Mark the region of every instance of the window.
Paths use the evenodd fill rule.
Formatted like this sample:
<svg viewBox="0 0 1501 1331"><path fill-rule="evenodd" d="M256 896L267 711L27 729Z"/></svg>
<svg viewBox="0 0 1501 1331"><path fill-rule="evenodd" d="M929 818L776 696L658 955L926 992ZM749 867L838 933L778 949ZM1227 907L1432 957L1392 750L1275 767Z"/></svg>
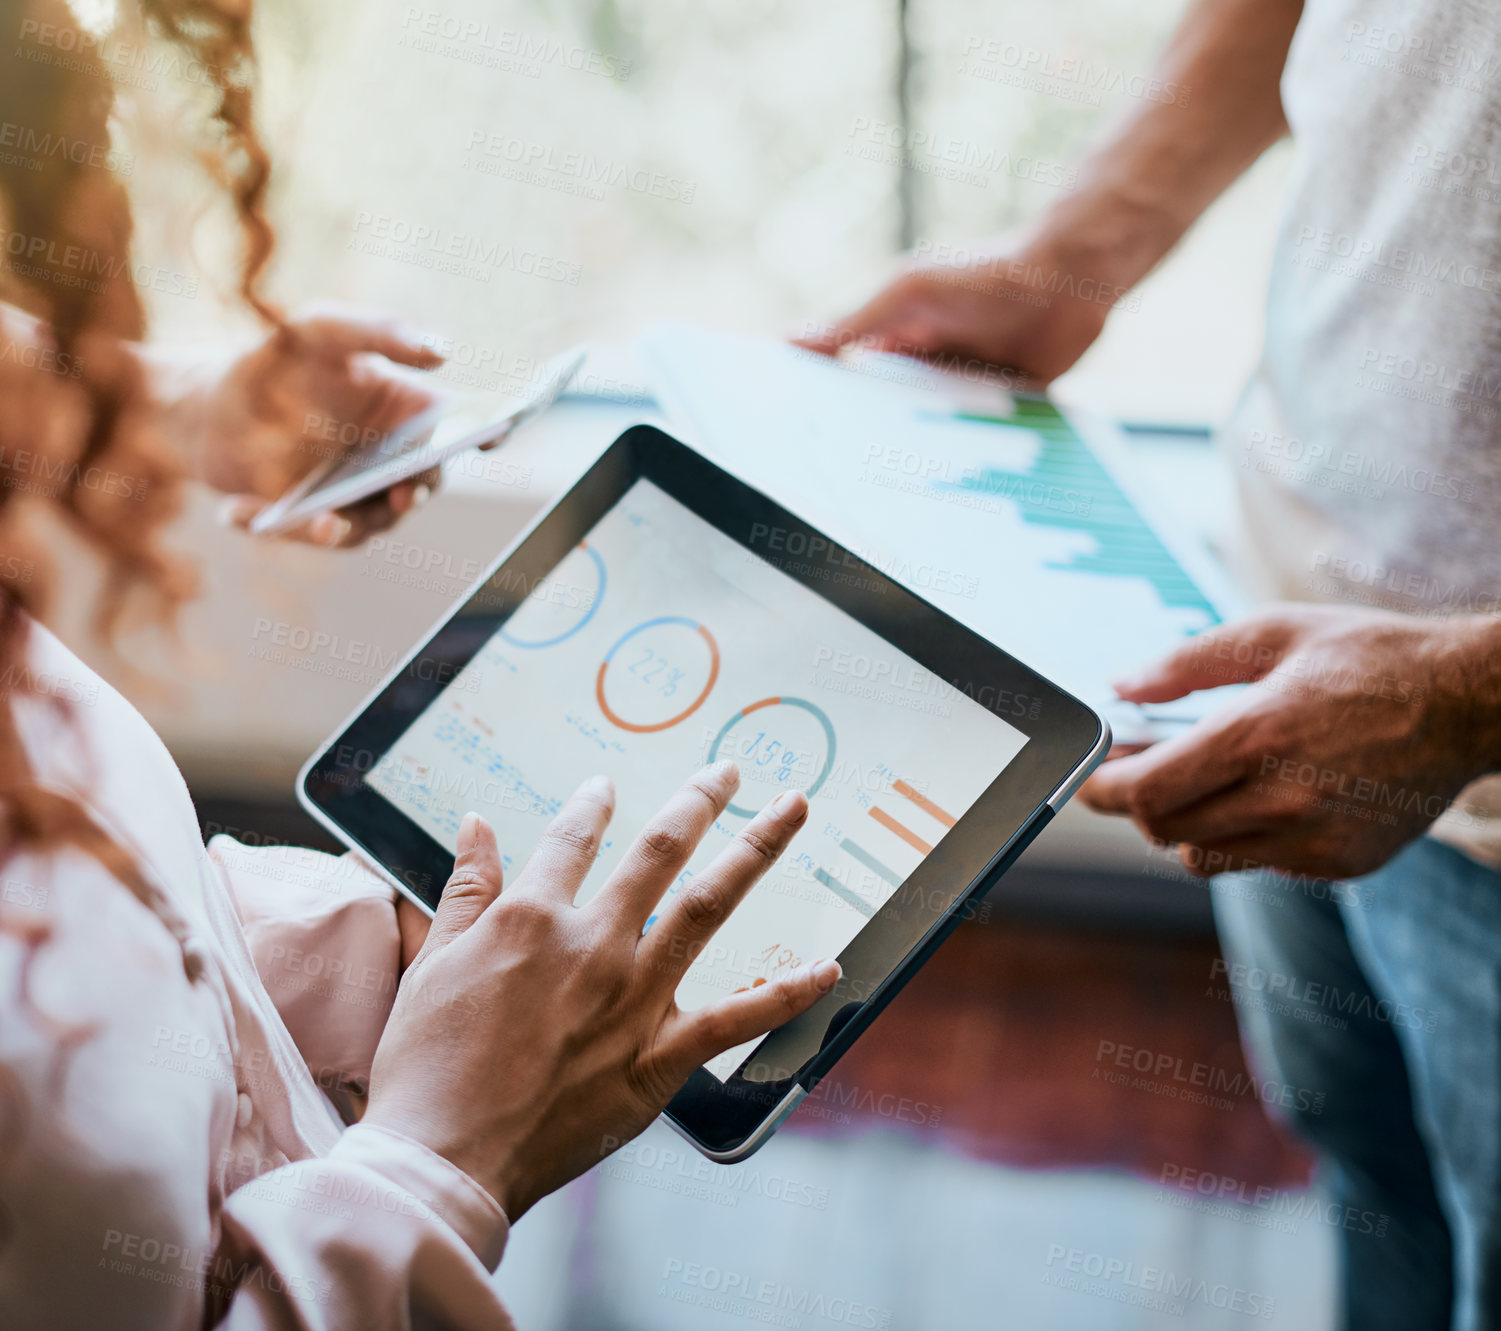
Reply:
<svg viewBox="0 0 1501 1331"><path fill-rule="evenodd" d="M317 6L261 0L262 121L277 161L274 204L281 244L272 286L288 302L327 296L390 308L447 339L455 380L499 388L533 355L585 338L622 338L654 318L711 321L775 334L852 307L889 274L903 242L957 241L996 234L1069 189L1075 162L1100 123L1141 97L1165 95L1148 83L1155 54L1180 12L1183 0L1076 0L1052 6L988 0L456 0L321 0ZM1255 352L1280 163L1259 165L1155 277L1072 378L1071 390L1122 414L1213 416L1226 409ZM157 299L162 334L197 332L220 315L211 300ZM147 210L141 244L181 245L154 235Z"/></svg>

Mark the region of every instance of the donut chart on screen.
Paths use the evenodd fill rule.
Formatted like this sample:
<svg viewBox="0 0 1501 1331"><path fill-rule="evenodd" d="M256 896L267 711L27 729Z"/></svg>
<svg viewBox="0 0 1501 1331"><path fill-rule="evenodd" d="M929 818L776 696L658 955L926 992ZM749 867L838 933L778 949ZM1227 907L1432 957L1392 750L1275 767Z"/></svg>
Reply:
<svg viewBox="0 0 1501 1331"><path fill-rule="evenodd" d="M788 696L774 695L747 705L725 722L710 745L708 761L713 762L723 756L734 757L741 765L743 778L751 762L762 767L774 759L766 756L768 751L775 750L787 757L791 756L779 740L771 740L766 750L762 750L760 740L768 731L761 732L754 750L743 753L721 754L725 741L740 723L753 716L769 728L777 720L775 712L767 709L788 708L805 713L815 721L821 731L825 749L817 770L803 790L809 800L816 795L826 780L833 765L836 749L836 735L832 722L823 710L807 700ZM751 818L758 810L730 802L725 811L742 817ZM769 713L764 717L755 715L764 711Z"/></svg>
<svg viewBox="0 0 1501 1331"><path fill-rule="evenodd" d="M582 610L582 614L569 623L570 614L562 614L563 627L557 632L533 639L517 636L511 628L516 619L537 603L530 595L499 633L500 637L511 646L528 650L545 649L561 644L582 630L595 616L604 597L607 584L606 566L600 553L584 541L577 548L588 555L597 577L596 585L587 599L581 598L578 606L560 606L563 611ZM550 574L539 586L546 585L551 578ZM549 629L558 627L554 622Z"/></svg>
<svg viewBox="0 0 1501 1331"><path fill-rule="evenodd" d="M602 660L596 678L595 698L602 713L614 726L631 733L646 734L664 731L682 722L701 707L718 679L721 662L719 645L713 634L699 621L683 616L659 616L637 625L618 638ZM682 709L671 710L678 699L692 697Z"/></svg>

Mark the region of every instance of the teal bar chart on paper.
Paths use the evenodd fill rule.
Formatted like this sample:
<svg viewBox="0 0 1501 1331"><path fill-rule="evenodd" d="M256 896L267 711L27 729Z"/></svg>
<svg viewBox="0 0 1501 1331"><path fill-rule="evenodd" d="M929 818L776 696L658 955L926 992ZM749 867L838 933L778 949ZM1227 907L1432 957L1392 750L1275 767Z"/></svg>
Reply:
<svg viewBox="0 0 1501 1331"><path fill-rule="evenodd" d="M695 328L660 327L643 334L638 347L652 388L685 439L916 592L1083 698L1100 704L1112 696L1109 681L1161 655L1236 612L1239 598L1205 548L1179 531L1133 479L1129 459L1114 428L1064 411L1045 397L1013 394L979 374L974 382L889 355L863 358L851 366L786 344Z"/></svg>
<svg viewBox="0 0 1501 1331"><path fill-rule="evenodd" d="M1209 623L1219 623L1219 612L1101 461L1052 401L1020 397L1006 416L956 412L953 419L1029 430L1042 440L1031 466L1025 471L983 466L975 477L956 484L974 493L1015 496L1021 522L1083 533L1093 538L1098 548L1047 561L1046 568L1093 573L1106 578L1143 578L1155 588L1164 606L1201 612ZM1081 512L1062 512L1044 497L1072 487L1091 496L1088 508Z"/></svg>

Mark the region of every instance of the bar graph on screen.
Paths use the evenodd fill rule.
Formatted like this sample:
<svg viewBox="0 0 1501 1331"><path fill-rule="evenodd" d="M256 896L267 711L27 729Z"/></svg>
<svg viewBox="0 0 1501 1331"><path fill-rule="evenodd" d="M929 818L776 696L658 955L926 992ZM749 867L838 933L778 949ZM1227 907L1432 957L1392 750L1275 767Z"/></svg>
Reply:
<svg viewBox="0 0 1501 1331"><path fill-rule="evenodd" d="M992 494L1013 497L1022 523L1085 534L1097 542L1094 550L1081 550L1046 563L1049 568L1093 573L1105 578L1141 578L1151 584L1164 607L1185 609L1203 615L1208 625L1220 622L1219 610L1145 518L1095 452L1091 450L1056 405L1044 399L1016 399L1013 411L1005 416L957 412L950 419L1030 431L1042 440L1031 466L1023 471L997 466L981 466L975 475L950 484L956 489L982 495ZM1089 496L1091 501L1083 511L1065 512L1045 498L1071 487Z"/></svg>
<svg viewBox="0 0 1501 1331"><path fill-rule="evenodd" d="M859 833L870 845L844 834L837 838L838 849L851 863L840 862L832 869L826 865L813 869L813 878L868 919L899 888L913 869L957 819L907 780L892 776L887 787L874 797L865 794L859 801L874 827L862 827Z"/></svg>

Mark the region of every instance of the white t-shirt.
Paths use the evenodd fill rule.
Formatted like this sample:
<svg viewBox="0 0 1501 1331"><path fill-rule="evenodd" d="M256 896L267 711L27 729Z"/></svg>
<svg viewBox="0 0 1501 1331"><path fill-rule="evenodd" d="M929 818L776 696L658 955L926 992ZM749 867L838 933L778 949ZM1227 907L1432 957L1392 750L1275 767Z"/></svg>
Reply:
<svg viewBox="0 0 1501 1331"><path fill-rule="evenodd" d="M1501 39L1501 14L1478 0L1307 0L1282 79L1282 99L1297 151L1273 264L1264 355L1220 443L1240 478L1242 528L1231 562L1263 596L1385 607L1428 616L1501 611ZM1433 832L1482 862L1501 866L1501 779L1490 778L1469 788Z"/></svg>

